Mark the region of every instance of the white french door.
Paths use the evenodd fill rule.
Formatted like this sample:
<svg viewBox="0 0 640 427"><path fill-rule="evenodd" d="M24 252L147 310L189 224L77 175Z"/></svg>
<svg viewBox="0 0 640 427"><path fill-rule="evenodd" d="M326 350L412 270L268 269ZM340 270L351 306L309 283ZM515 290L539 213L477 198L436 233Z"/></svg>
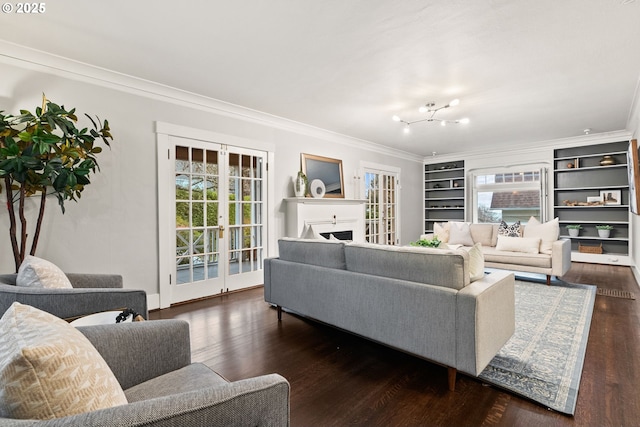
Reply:
<svg viewBox="0 0 640 427"><path fill-rule="evenodd" d="M263 282L263 260L265 255L266 227L264 222L266 209L265 202L266 184L266 152L173 136L168 136L167 158L168 166L161 169L171 171L171 181L164 196L158 199L166 205L159 208L170 211L160 222L161 228L170 227L174 232L161 234L161 261L169 263L169 286L161 286L161 300L167 301L167 291L169 303L181 302L257 285Z"/></svg>
<svg viewBox="0 0 640 427"><path fill-rule="evenodd" d="M400 243L399 238L398 220L399 196L399 172L368 168L364 168L364 173L364 189L366 202L365 219L365 237L367 242L389 245L396 245Z"/></svg>

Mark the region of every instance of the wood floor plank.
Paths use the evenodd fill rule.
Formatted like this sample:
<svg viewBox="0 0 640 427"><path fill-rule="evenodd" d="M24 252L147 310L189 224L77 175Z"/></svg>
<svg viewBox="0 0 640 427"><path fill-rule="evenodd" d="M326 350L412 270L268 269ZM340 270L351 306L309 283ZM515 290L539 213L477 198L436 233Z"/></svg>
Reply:
<svg viewBox="0 0 640 427"><path fill-rule="evenodd" d="M518 426L541 425L568 426L640 426L640 399L637 391L640 383L640 301L597 295L592 321L575 416L571 417L553 412L535 403L484 384L475 378L459 374L455 393L448 390L446 368L309 320L284 312L282 322L277 321L276 310L264 302L262 289L258 288L151 312L150 319L177 318L186 320L191 324L193 360L205 363L231 381L274 372L283 375L291 384L291 426ZM564 280L575 283L585 283L640 294L640 290L629 267L573 263Z"/></svg>

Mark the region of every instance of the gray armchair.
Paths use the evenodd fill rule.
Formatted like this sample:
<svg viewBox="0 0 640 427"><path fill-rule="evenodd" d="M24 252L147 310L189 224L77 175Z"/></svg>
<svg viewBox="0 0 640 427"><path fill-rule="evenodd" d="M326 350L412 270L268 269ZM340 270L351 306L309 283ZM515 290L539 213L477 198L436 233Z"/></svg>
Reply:
<svg viewBox="0 0 640 427"><path fill-rule="evenodd" d="M8 274L0 275L0 316L16 301L48 312L58 317L65 319L82 316L98 312L129 308L140 314L146 319L148 315L146 292L142 290L123 289L123 283L122 276L109 274L82 274L66 273L74 289L54 289L23 287L15 286L17 274Z"/></svg>
<svg viewBox="0 0 640 427"><path fill-rule="evenodd" d="M229 382L203 364L191 362L189 324L179 320L156 320L112 325L87 326L78 328L96 347L112 370L123 388L129 404L47 421L6 419L0 418L0 426L22 427L27 426L45 427L148 426L289 426L289 384L281 375L271 374L233 382Z"/></svg>

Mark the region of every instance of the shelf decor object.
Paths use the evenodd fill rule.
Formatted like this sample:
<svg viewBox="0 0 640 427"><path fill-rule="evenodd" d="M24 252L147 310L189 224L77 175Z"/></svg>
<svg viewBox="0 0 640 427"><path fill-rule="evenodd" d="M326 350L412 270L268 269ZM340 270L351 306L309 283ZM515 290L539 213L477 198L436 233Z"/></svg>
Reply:
<svg viewBox="0 0 640 427"><path fill-rule="evenodd" d="M294 184L294 192L296 197L305 197L306 193L307 193L308 183L307 177L305 175L302 171L299 171L296 177L293 178Z"/></svg>
<svg viewBox="0 0 640 427"><path fill-rule="evenodd" d="M600 165L603 166L609 166L614 165L616 164L616 160L610 155L605 155L600 162Z"/></svg>
<svg viewBox="0 0 640 427"><path fill-rule="evenodd" d="M311 195L315 198L323 198L325 195L326 189L324 184L321 180L317 179L315 179L311 182L310 187L310 191Z"/></svg>
<svg viewBox="0 0 640 427"><path fill-rule="evenodd" d="M610 236L611 231L614 227L610 225L596 225L596 228L598 232L599 237L604 238L609 238Z"/></svg>
<svg viewBox="0 0 640 427"><path fill-rule="evenodd" d="M571 224L566 226L567 229L570 237L578 237L580 229L582 229L582 226L578 224Z"/></svg>
<svg viewBox="0 0 640 427"><path fill-rule="evenodd" d="M619 190L601 190L600 192L600 196L604 202L605 205L620 205L621 203L621 191Z"/></svg>

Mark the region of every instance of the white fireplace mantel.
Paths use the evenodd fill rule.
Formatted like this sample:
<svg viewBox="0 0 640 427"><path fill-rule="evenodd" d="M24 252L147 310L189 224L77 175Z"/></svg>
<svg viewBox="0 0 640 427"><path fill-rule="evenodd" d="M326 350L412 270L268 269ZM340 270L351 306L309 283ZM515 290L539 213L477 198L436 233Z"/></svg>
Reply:
<svg viewBox="0 0 640 427"><path fill-rule="evenodd" d="M311 226L319 233L346 231L353 231L353 242L365 242L365 213L366 199L320 198L284 198L287 205L286 216L286 232L288 237L300 237L306 226Z"/></svg>

